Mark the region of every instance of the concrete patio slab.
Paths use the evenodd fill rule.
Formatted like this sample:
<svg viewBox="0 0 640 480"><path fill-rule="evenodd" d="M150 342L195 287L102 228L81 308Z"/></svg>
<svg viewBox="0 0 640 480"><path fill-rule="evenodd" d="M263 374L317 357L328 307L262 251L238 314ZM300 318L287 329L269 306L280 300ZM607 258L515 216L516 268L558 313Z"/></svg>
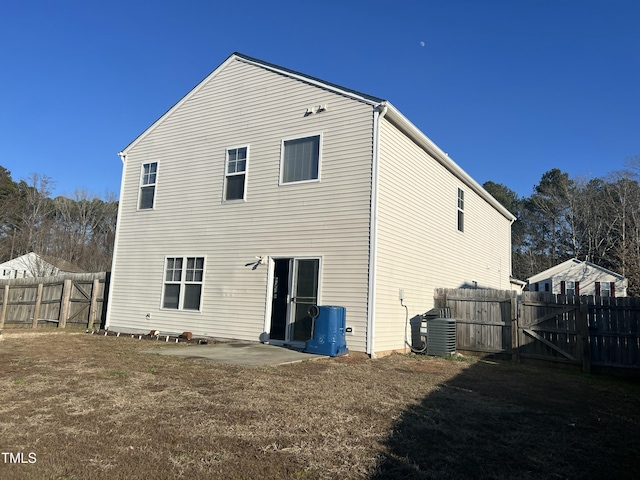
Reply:
<svg viewBox="0 0 640 480"><path fill-rule="evenodd" d="M231 342L206 345L192 345L181 347L166 347L144 351L148 353L186 358L200 358L224 364L247 366L276 365L326 358L326 356L306 353L283 347L258 343L244 342Z"/></svg>

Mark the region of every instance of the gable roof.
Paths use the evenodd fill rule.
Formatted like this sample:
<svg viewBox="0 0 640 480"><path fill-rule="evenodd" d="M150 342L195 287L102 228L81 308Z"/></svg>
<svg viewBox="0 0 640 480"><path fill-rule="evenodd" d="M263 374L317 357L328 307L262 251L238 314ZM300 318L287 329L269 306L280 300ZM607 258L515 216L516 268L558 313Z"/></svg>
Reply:
<svg viewBox="0 0 640 480"><path fill-rule="evenodd" d="M330 82L236 52L234 52L221 64L160 117L153 124L137 137L118 154L124 163L126 159L127 152L152 132L169 116L192 97L212 79L225 69L227 65L234 61L240 61L322 88L358 101L366 103L384 113L385 117L414 142L493 207L512 223L517 218L510 212L460 167L443 151L387 100L344 87Z"/></svg>
<svg viewBox="0 0 640 480"><path fill-rule="evenodd" d="M532 276L528 278L529 283L534 283L538 281L546 279L561 272L572 269L581 265L587 266L601 271L616 277L624 281L624 276L619 274L593 263L586 261L581 261L576 258L572 258Z"/></svg>
<svg viewBox="0 0 640 480"><path fill-rule="evenodd" d="M85 273L87 272L76 265L66 260L57 257L43 256L42 258L47 262L56 267L59 271L69 273Z"/></svg>

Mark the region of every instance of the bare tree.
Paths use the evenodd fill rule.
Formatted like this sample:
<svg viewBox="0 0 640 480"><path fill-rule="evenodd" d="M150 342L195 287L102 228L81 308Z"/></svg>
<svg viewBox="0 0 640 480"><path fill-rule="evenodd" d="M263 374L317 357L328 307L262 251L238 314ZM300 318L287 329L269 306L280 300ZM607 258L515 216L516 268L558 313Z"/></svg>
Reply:
<svg viewBox="0 0 640 480"><path fill-rule="evenodd" d="M45 175L32 173L27 181L22 180L18 185L18 192L21 202L21 208L17 214L18 220L14 233L12 245L11 257L33 251L42 253L46 252L49 245L49 233L47 228L50 220L50 215L53 211L53 206L50 197L54 184L53 180Z"/></svg>

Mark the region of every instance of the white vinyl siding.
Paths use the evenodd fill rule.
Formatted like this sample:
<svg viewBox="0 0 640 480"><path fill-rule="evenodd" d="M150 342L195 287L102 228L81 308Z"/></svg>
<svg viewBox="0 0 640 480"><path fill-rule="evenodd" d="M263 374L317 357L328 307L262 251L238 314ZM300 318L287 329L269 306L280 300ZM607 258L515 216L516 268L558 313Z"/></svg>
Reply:
<svg viewBox="0 0 640 480"><path fill-rule="evenodd" d="M459 208L455 199L461 181L408 138L387 120L381 122L380 149L378 227L377 250L376 325L374 351L381 352L403 348L406 317L405 310L399 300L399 290L404 289L404 304L408 306L410 319L432 308L435 287L456 288L477 285L481 288L510 289L510 222L470 188L464 189L465 234L461 236L454 224Z"/></svg>
<svg viewBox="0 0 640 480"><path fill-rule="evenodd" d="M235 59L219 70L126 152L118 233L118 243L112 280L111 327L174 332L190 331L196 334L257 341L263 332L268 298L268 262L252 270L256 257L323 257L319 297L323 304L347 307L347 324L353 327L354 335L346 337L350 351L365 351L368 280L373 116L372 106ZM163 258L170 253L187 250L207 256L201 315L162 309ZM280 185L282 139L304 138L322 133L320 167L322 180ZM226 161L212 161L212 152L224 152L232 146L250 145L250 178L245 202L225 202L223 184L226 173ZM162 194L156 197L154 209L140 221L135 214L140 166L151 158L160 161ZM307 106L328 103L328 110L304 117Z"/></svg>

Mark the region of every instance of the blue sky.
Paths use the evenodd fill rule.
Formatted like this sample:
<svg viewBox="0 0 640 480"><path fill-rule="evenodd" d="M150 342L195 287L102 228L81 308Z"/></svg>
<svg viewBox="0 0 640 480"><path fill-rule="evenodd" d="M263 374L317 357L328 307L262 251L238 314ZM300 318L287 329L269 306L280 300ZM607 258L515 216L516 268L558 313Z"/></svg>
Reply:
<svg viewBox="0 0 640 480"><path fill-rule="evenodd" d="M557 167L573 176L598 177L623 168L626 159L640 154L640 2L636 0L570 0L277 1L163 1L24 0L0 3L0 162L17 181L35 172L54 178L56 194L70 194L81 188L99 195L119 192L121 163L117 153L235 51L388 100L480 183L490 180L504 184L526 197L545 171Z"/></svg>

